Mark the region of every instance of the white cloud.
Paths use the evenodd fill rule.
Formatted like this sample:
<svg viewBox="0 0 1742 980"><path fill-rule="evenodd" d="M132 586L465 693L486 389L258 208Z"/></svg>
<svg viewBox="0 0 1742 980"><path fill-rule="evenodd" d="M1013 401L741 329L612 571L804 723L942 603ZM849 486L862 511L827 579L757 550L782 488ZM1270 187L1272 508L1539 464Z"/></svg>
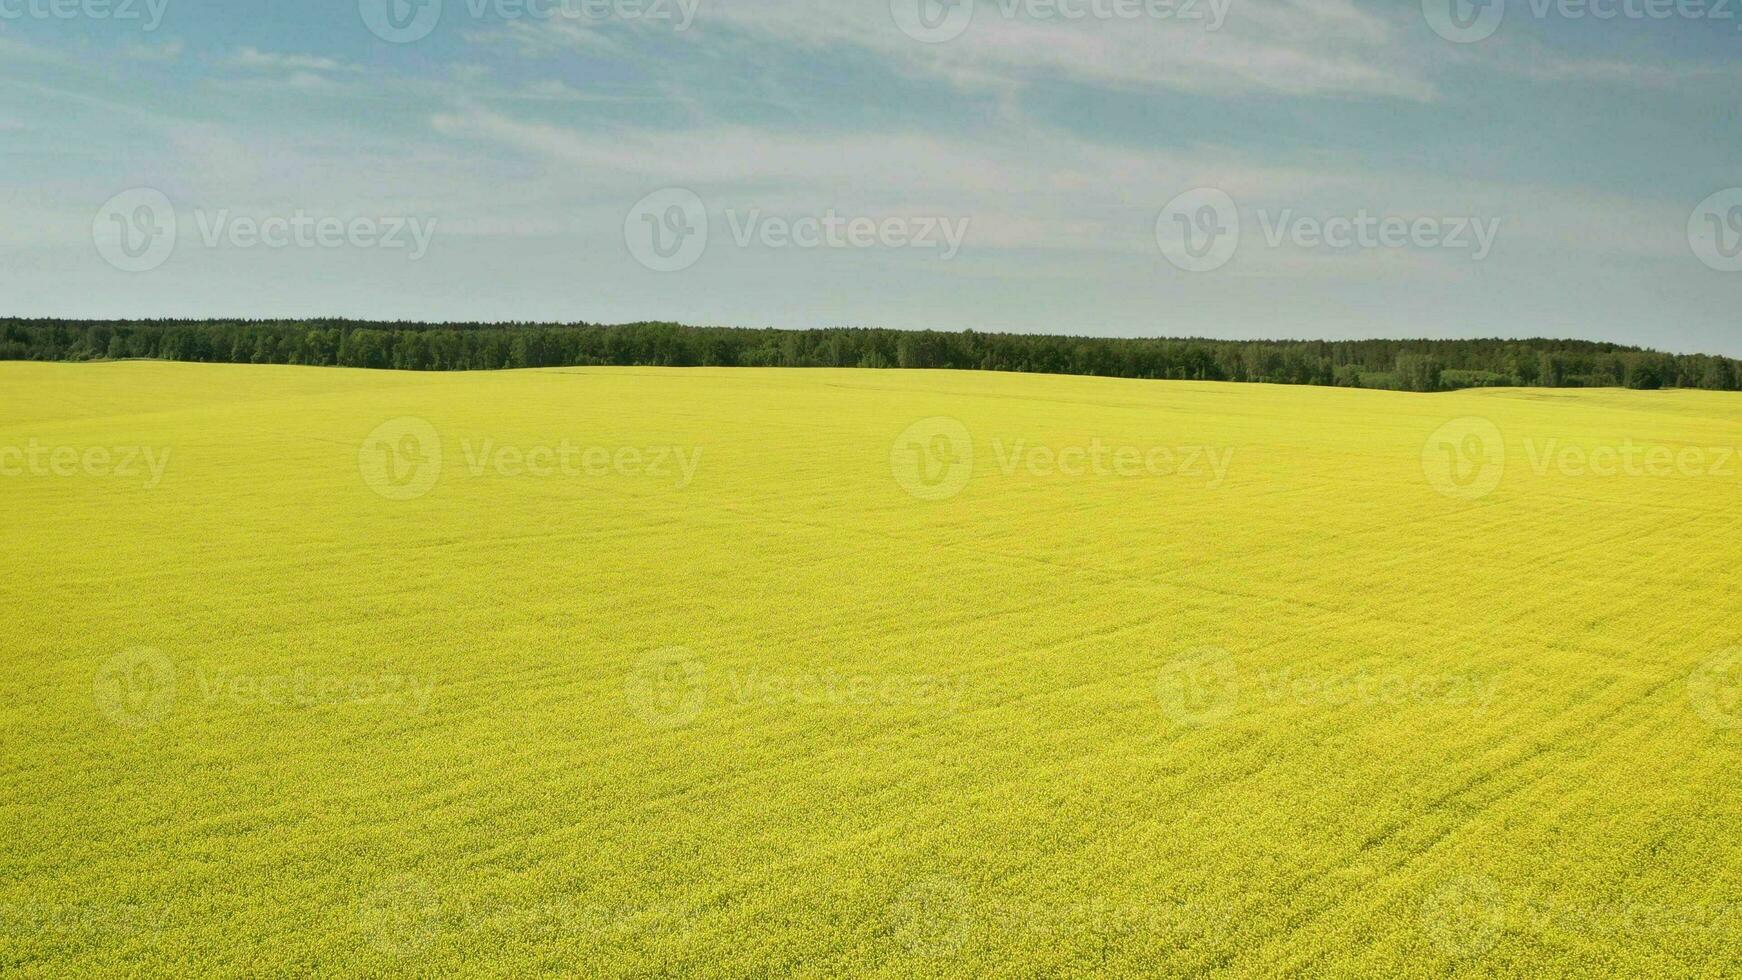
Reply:
<svg viewBox="0 0 1742 980"><path fill-rule="evenodd" d="M973 21L959 37L944 43L924 44L904 35L896 26L887 3L863 0L735 0L705 7L692 30L676 34L719 53L736 38L746 43L815 50L831 46L856 47L892 62L899 70L927 72L960 87L991 87L1064 81L1142 89L1166 89L1217 96L1284 95L1399 98L1425 102L1436 94L1420 70L1423 59L1408 52L1395 18L1370 13L1348 0L1289 0L1228 6L1225 21L1212 31L1208 21L1141 17L1133 19L1036 19L1021 12L1005 17L1005 2L978 3ZM498 32L475 32L468 38L512 43L526 57L546 57L564 51L624 53L617 39L659 30L641 22L582 24L561 19L509 22ZM1206 0L1192 9L1206 13L1214 6Z"/></svg>
<svg viewBox="0 0 1742 980"><path fill-rule="evenodd" d="M353 72L361 69L327 57L319 56L263 52L251 46L243 46L224 61L230 67L254 71L310 72Z"/></svg>
<svg viewBox="0 0 1742 980"><path fill-rule="evenodd" d="M120 47L123 55L133 61L149 63L174 63L180 60L185 50L185 43L178 39L166 39L161 41L141 42L131 42Z"/></svg>
<svg viewBox="0 0 1742 980"><path fill-rule="evenodd" d="M562 19L540 21L514 20L504 23L498 30L465 32L464 37L469 42L486 45L506 45L519 55L526 58L545 58L562 52L575 51L595 53L621 53L622 47L597 27Z"/></svg>

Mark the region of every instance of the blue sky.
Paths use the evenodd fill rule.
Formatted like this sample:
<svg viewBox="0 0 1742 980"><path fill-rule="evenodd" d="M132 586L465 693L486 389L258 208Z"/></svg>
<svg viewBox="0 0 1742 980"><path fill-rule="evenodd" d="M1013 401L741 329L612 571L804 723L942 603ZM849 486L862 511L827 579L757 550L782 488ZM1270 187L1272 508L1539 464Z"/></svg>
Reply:
<svg viewBox="0 0 1742 980"><path fill-rule="evenodd" d="M345 316L392 319L674 320L759 326L849 325L1142 336L1311 337L1557 335L1742 355L1742 275L1730 258L1742 234L1742 178L1742 2L1602 0L1569 8L1539 0L1446 0L1483 38L1436 34L1436 1L1385 4L1342 0L953 0L540 0L456 0L399 10L417 37L379 35L383 0L0 0L0 313L68 316ZM141 187L160 192L173 211L173 248L132 272L92 240L133 220ZM273 221L373 222L341 242L265 247L237 225ZM1162 244L1184 208L1187 225L1238 243L1212 269L1183 268ZM1407 243L1323 242L1340 220L1429 224ZM675 270L647 261L646 234L692 236ZM1216 224L1189 191L1225 193L1236 221ZM427 231L425 247L380 247L403 224ZM843 230L808 248L797 239L832 220ZM844 231L855 220L879 233L854 239Z"/></svg>

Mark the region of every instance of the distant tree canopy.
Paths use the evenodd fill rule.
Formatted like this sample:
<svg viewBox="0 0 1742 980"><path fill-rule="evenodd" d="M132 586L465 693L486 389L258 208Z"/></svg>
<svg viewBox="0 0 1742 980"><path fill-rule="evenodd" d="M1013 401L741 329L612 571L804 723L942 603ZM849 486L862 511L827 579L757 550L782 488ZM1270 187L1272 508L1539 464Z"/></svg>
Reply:
<svg viewBox="0 0 1742 980"><path fill-rule="evenodd" d="M1742 373L1736 360L1711 355L1676 355L1601 342L1537 339L1298 341L1236 341L1201 339L1120 339L1015 334L918 332L871 329L774 330L683 326L675 323L591 324L435 324L333 320L96 321L0 319L0 360L77 360L143 358L205 362L290 364L433 371L604 365L635 366L851 367L983 370L1160 379L1279 383L1433 391L1483 386L1682 388L1737 390Z"/></svg>

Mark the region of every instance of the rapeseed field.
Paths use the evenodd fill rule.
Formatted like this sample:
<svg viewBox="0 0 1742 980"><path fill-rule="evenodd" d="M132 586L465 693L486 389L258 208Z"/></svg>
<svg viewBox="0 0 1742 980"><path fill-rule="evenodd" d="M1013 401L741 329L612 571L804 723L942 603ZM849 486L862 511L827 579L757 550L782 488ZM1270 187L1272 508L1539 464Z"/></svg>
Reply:
<svg viewBox="0 0 1742 980"><path fill-rule="evenodd" d="M597 369L419 374L266 365L0 363L0 488L5 669L0 672L0 970L15 975L266 974L672 976L1725 976L1742 954L1742 397L1712 392L1496 389L1440 394L947 372Z"/></svg>

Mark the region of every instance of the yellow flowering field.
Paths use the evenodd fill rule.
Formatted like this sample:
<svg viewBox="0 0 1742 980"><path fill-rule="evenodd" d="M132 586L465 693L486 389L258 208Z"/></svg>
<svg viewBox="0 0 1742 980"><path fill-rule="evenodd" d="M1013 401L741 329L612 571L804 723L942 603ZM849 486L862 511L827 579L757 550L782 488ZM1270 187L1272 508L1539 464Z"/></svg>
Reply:
<svg viewBox="0 0 1742 980"><path fill-rule="evenodd" d="M0 672L0 971L17 975L834 976L1733 976L1742 941L1742 397L1718 392L1497 389L1438 394L951 372L614 368L423 374L267 365L0 363L0 487L5 669Z"/></svg>

